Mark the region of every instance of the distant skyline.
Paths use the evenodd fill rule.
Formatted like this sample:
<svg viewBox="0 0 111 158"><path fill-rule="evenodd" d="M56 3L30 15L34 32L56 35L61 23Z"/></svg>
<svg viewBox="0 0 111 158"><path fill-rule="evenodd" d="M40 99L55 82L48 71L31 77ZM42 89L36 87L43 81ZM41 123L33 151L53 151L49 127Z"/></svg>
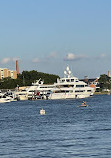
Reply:
<svg viewBox="0 0 111 158"><path fill-rule="evenodd" d="M88 76L89 78L98 77L102 74L108 74L108 71L111 71L111 63L110 65L111 57L111 1L109 0L48 0L1 0L0 3L0 67L3 68L16 69L16 59L20 60L19 61L19 69L20 73L24 70L30 71L31 70L36 70L40 72L48 73L52 74L56 74L62 77L63 76L63 72L67 65L71 68L73 75L79 78L84 78L84 76Z"/></svg>

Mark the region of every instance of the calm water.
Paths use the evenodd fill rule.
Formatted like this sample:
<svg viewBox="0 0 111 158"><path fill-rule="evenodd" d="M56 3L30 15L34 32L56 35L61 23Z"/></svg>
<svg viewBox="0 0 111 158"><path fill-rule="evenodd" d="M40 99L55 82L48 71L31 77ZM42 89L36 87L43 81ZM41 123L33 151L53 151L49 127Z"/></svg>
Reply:
<svg viewBox="0 0 111 158"><path fill-rule="evenodd" d="M84 99L70 100L50 100L28 101L21 101L8 103L4 104L0 104L0 158L61 158L84 158L82 157L89 158L111 158L111 96L105 95L98 95L86 99L88 107L79 107L83 100ZM42 107L46 110L46 115L42 116L40 114L40 110Z"/></svg>

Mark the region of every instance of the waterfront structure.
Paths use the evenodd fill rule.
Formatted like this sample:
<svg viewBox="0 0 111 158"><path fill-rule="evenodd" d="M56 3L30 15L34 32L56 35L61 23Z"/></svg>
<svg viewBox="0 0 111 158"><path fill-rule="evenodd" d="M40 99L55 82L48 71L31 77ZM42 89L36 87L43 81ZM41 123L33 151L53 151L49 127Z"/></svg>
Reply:
<svg viewBox="0 0 111 158"><path fill-rule="evenodd" d="M17 72L14 70L10 70L7 68L0 68L0 79L6 78L9 77L13 79L17 79Z"/></svg>
<svg viewBox="0 0 111 158"><path fill-rule="evenodd" d="M86 80L86 75L83 80L82 78L81 81L83 81L89 85L89 86L94 88L96 92L98 92L100 88L99 83L98 79L99 81L99 77L95 78L88 78L88 76Z"/></svg>

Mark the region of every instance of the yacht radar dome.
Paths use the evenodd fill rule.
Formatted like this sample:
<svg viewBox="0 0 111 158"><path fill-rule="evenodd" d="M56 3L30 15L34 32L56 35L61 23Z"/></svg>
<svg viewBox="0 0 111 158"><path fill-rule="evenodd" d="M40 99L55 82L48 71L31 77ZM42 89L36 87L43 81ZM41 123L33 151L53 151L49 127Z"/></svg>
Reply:
<svg viewBox="0 0 111 158"><path fill-rule="evenodd" d="M71 71L69 69L68 73L71 74Z"/></svg>
<svg viewBox="0 0 111 158"><path fill-rule="evenodd" d="M65 70L64 72L65 76L67 73Z"/></svg>

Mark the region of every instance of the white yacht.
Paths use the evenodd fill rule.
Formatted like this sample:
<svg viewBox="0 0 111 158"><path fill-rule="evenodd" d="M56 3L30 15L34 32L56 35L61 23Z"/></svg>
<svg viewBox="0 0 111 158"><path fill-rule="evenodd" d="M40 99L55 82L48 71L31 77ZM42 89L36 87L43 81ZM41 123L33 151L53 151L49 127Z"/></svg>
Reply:
<svg viewBox="0 0 111 158"><path fill-rule="evenodd" d="M7 98L0 98L0 103L4 103L11 102L11 99L6 97Z"/></svg>
<svg viewBox="0 0 111 158"><path fill-rule="evenodd" d="M95 92L94 88L88 86L85 82L81 81L77 78L73 76L71 71L70 70L68 65L66 69L64 72L64 78L57 79L57 83L54 83L54 85L51 91L53 92L50 94L49 99L68 99L79 98L83 98L90 97L92 94L93 96L94 90Z"/></svg>
<svg viewBox="0 0 111 158"><path fill-rule="evenodd" d="M42 84L44 83L41 79L41 77L38 81L37 79L36 82L32 83L32 86L30 86L27 92L28 95L28 99L34 99L32 98L37 99L48 99L49 96L53 87L55 86L53 85Z"/></svg>

